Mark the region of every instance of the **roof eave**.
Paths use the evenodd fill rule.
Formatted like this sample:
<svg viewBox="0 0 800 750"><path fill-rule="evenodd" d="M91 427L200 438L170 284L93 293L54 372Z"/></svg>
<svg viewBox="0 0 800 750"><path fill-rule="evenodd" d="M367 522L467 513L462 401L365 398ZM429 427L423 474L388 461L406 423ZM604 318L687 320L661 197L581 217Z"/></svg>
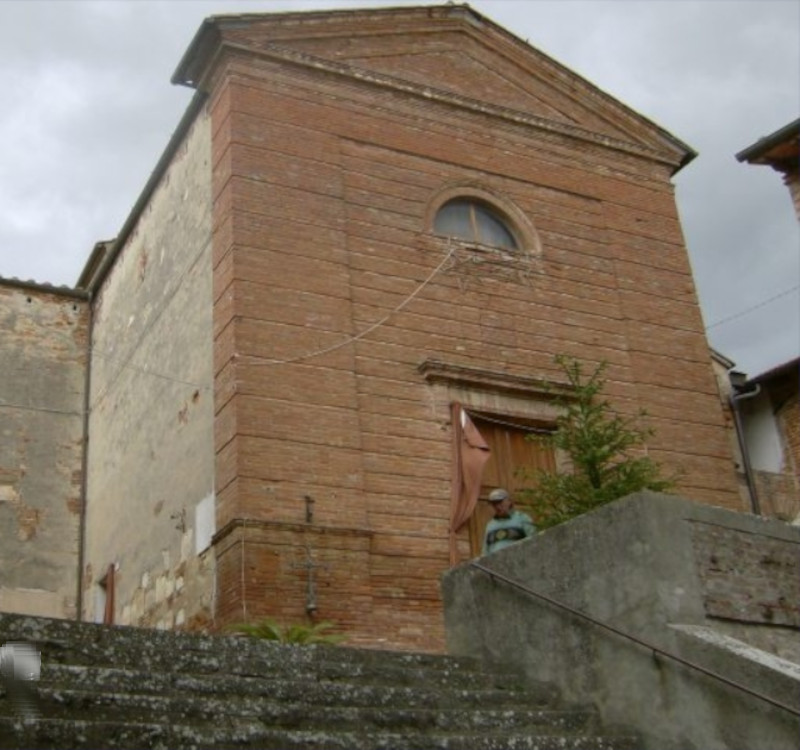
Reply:
<svg viewBox="0 0 800 750"><path fill-rule="evenodd" d="M85 301L89 300L89 293L84 289L65 286L56 286L48 283L4 277L0 276L0 286L6 286L23 290L39 292Z"/></svg>
<svg viewBox="0 0 800 750"><path fill-rule="evenodd" d="M756 160L762 157L771 149L795 136L800 136L800 118L799 118L788 124L769 135L762 138L736 154L736 158L739 162L758 163Z"/></svg>
<svg viewBox="0 0 800 750"><path fill-rule="evenodd" d="M197 89L205 71L209 60L212 56L214 48L219 44L220 38L217 17L212 16L203 20L201 24L178 64L170 80L173 85L182 85Z"/></svg>
<svg viewBox="0 0 800 750"><path fill-rule="evenodd" d="M748 386L766 382L782 376L788 373L800 371L800 357L796 357L788 361L778 365L758 375L748 379L747 384Z"/></svg>
<svg viewBox="0 0 800 750"><path fill-rule="evenodd" d="M205 103L206 97L205 92L197 91L192 98L149 177L143 189L127 217L117 237L113 240L96 244L78 282L84 289L93 294L98 292L133 230L161 180L168 169L177 150Z"/></svg>

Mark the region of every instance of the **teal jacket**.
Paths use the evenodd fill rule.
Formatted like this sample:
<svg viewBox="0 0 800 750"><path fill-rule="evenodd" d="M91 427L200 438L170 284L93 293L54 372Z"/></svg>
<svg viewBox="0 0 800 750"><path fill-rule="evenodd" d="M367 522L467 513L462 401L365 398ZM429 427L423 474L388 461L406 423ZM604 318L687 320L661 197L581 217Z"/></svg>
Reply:
<svg viewBox="0 0 800 750"><path fill-rule="evenodd" d="M482 555L490 554L513 544L522 539L530 537L537 532L530 516L520 511L513 510L508 518L492 518L487 525L485 532Z"/></svg>

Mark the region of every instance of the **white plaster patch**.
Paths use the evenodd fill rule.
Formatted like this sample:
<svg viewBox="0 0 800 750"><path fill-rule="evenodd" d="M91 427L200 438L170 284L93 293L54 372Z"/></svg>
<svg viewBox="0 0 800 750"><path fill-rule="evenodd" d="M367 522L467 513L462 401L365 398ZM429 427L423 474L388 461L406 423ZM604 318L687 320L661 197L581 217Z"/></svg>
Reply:
<svg viewBox="0 0 800 750"><path fill-rule="evenodd" d="M212 538L216 530L215 521L215 494L212 492L196 504L195 511L195 554L199 555L210 546Z"/></svg>
<svg viewBox="0 0 800 750"><path fill-rule="evenodd" d="M156 602L159 603L163 601L166 597L166 579L163 575L156 578L155 593Z"/></svg>
<svg viewBox="0 0 800 750"><path fill-rule="evenodd" d="M680 610L685 600L686 594L685 589L679 586L673 587L663 587L659 586L658 589L660 594L664 596L671 610Z"/></svg>
<svg viewBox="0 0 800 750"><path fill-rule="evenodd" d="M192 529L187 529L183 534L181 538L181 561L183 562L189 559L192 548L193 534Z"/></svg>
<svg viewBox="0 0 800 750"><path fill-rule="evenodd" d="M14 503L18 499L18 495L15 489L12 485L0 485L0 502L5 502Z"/></svg>
<svg viewBox="0 0 800 750"><path fill-rule="evenodd" d="M105 588L99 584L94 586L94 605L92 621L96 623L102 623L104 619L107 597L107 593Z"/></svg>
<svg viewBox="0 0 800 750"><path fill-rule="evenodd" d="M131 618L133 622L137 622L143 614L144 608L144 596L141 589L134 593L134 598L131 607Z"/></svg>

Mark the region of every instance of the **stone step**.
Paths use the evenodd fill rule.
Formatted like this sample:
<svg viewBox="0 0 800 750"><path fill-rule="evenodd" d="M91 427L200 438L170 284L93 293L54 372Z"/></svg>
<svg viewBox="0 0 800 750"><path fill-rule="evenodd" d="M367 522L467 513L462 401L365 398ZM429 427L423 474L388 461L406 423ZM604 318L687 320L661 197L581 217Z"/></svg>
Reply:
<svg viewBox="0 0 800 750"><path fill-rule="evenodd" d="M193 633L123 626L110 626L5 613L0 613L0 643L10 640L27 641L41 646L43 654L49 649L52 660L66 663L113 664L125 655L154 658L163 653L176 654L184 651L209 654L224 659L231 653L279 660L294 659L308 664L333 658L366 665L374 663L446 669L452 671L477 669L477 660L440 654L414 653L323 645L310 645L301 647L237 635L201 635Z"/></svg>
<svg viewBox="0 0 800 750"><path fill-rule="evenodd" d="M165 695L179 693L196 695L247 696L260 697L279 702L304 702L313 706L337 705L370 706L397 705L412 708L442 708L498 706L552 707L555 693L548 688L538 692L491 688L445 688L421 684L416 686L371 684L298 678L293 675L282 676L255 677L220 674L215 676L178 673L146 672L120 669L63 665L55 665L42 670L42 678L35 686L43 698L51 691L59 689L85 692ZM3 711L4 699L0 697L0 711Z"/></svg>
<svg viewBox="0 0 800 750"><path fill-rule="evenodd" d="M213 726L191 726L183 724L92 722L76 720L45 719L34 721L1 717L0 722L0 748L24 747L31 750L82 749L103 747L109 750L139 750L146 747L152 750L173 750L178 747L211 750L250 748L264 750L449 750L526 750L634 750L640 746L635 736L620 733L609 735L576 734L569 736L554 734L539 734L528 731L460 732L420 731L412 732L359 730L341 732L271 728L260 722L230 721L223 717Z"/></svg>
<svg viewBox="0 0 800 750"><path fill-rule="evenodd" d="M484 706L471 708L459 706L443 710L431 706L413 707L391 702L379 707L372 705L315 705L306 700L296 702L275 700L270 697L226 695L158 694L115 693L79 690L40 689L37 702L39 713L51 719L81 719L89 721L104 721L169 724L177 720L182 723L203 722L214 716L258 720L273 728L356 730L373 729L457 731L477 731L530 728L542 733L569 732L591 728L595 717L592 711L541 709L530 707L525 703L496 707L489 703ZM13 713L0 700L0 715L12 717Z"/></svg>
<svg viewBox="0 0 800 750"><path fill-rule="evenodd" d="M461 675L466 684L480 681L489 685L494 677L481 670L476 660L429 654L414 654L317 645L301 647L250 638L231 636L207 636L128 627L114 627L5 614L0 614L0 643L11 640L27 641L41 652L43 663L79 664L204 673L224 671L234 674L258 674L271 671L283 672L324 665L330 671L357 672L366 678L371 672L394 670L393 680L414 683L421 679L432 680L436 672L449 680ZM504 675L504 681L520 681L515 675ZM404 670L411 670L406 678L402 677Z"/></svg>
<svg viewBox="0 0 800 750"><path fill-rule="evenodd" d="M427 689L456 690L494 690L512 693L524 689L528 700L538 705L553 704L557 698L557 692L549 685L520 685L518 681L484 673L457 673L452 675L440 671L420 670L371 669L367 672L340 664L324 664L315 670L304 668L265 671L253 670L238 672L222 664L218 670L204 672L152 669L126 669L114 667L93 667L65 664L49 664L43 661L39 685L65 685L86 683L93 674L105 688L113 687L113 681L117 679L123 684L138 686L154 679L161 690L179 676L194 678L196 683L204 678L214 678L216 686L230 685L241 687L241 680L247 680L249 685L258 680L277 681L289 679L293 681L358 684L363 685L388 685L395 688L423 686Z"/></svg>
<svg viewBox="0 0 800 750"><path fill-rule="evenodd" d="M92 664L89 658L52 661L52 650L45 648L42 652L42 664L43 670L58 664L74 664L132 669L139 671L215 675L220 674L259 677L282 674L291 674L299 678L338 681L382 682L397 685L415 685L419 684L490 688L499 685L512 687L520 684L520 678L512 674L505 675L464 668L449 669L445 663L436 667L388 660L384 665L377 661L370 662L353 655L351 651L336 648L318 649L312 654L305 653L310 649L299 647L275 649L267 647L263 649L244 649L239 652L213 653L184 650L172 653L163 651L140 654L137 659L132 653L124 653L116 659L108 654L98 663Z"/></svg>
<svg viewBox="0 0 800 750"><path fill-rule="evenodd" d="M295 646L232 636L209 636L87 624L0 614L0 644L14 639L36 646L42 654L41 678L35 685L37 718L14 713L26 707L0 689L0 748L167 748L171 750L252 748L290 750L478 750L573 749L628 750L639 746L636 738L624 732L600 732L594 711L558 709L558 695L549 685L533 686L511 670L488 672L473 659L325 646Z"/></svg>

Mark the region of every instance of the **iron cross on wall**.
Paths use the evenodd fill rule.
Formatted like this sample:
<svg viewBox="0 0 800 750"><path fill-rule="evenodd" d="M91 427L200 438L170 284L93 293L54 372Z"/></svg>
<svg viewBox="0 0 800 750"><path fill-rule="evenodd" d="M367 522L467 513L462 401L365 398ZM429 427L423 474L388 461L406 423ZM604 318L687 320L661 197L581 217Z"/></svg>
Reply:
<svg viewBox="0 0 800 750"><path fill-rule="evenodd" d="M315 562L311 552L310 545L305 545L305 552L306 554L305 561L300 563L292 563L291 569L302 569L307 571L307 589L306 610L309 615L313 615L318 607L316 597L315 574L315 570L320 568L329 569L328 565Z"/></svg>

